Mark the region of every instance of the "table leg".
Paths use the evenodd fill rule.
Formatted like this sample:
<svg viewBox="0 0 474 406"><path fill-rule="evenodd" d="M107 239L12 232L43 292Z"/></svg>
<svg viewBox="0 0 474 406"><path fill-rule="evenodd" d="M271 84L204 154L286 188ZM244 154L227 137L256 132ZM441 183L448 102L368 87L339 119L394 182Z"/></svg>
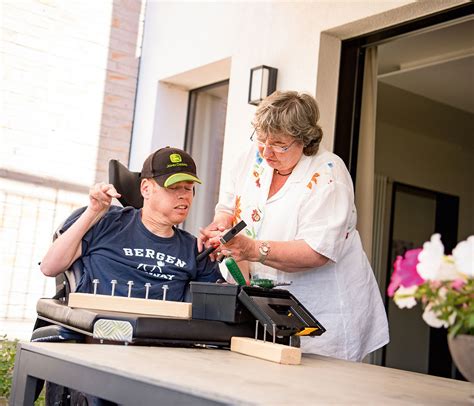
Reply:
<svg viewBox="0 0 474 406"><path fill-rule="evenodd" d="M14 370L12 390L9 402L11 406L18 405L33 405L35 399L36 387L40 380L38 378L28 375L28 359L22 356L22 347L20 342L17 347Z"/></svg>

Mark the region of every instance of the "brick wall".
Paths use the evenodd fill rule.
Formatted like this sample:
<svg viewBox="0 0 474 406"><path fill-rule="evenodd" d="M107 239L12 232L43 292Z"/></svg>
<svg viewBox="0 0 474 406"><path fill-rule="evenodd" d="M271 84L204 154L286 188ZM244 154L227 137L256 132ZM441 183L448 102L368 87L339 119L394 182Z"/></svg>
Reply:
<svg viewBox="0 0 474 406"><path fill-rule="evenodd" d="M0 319L31 319L35 314L34 307L38 297L51 295L54 291L54 283L45 279L36 265L48 247L53 230L73 208L87 204L87 193L90 186L97 181L107 181L108 160L112 158L128 163L144 11L144 0L2 0L0 14L0 139Z"/></svg>

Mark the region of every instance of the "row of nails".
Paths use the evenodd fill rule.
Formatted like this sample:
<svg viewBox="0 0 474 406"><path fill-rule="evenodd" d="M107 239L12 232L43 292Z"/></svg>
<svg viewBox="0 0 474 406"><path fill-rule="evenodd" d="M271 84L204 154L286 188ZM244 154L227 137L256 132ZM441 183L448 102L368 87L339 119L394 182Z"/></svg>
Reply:
<svg viewBox="0 0 474 406"><path fill-rule="evenodd" d="M94 286L93 289L93 294L96 295L97 293L97 285L101 282L97 279L94 279L92 282ZM146 290L145 293L145 299L148 299L149 294L149 290L151 286L151 283L147 283L144 285ZM133 281L129 281L127 282L128 288L128 296L130 299L131 295L131 290L134 283ZM111 296L114 296L115 292L115 285L117 284L117 280L113 280L110 282L112 286L111 292ZM168 285L164 285L162 286L163 292L163 300L166 300L166 294L168 289L169 289Z"/></svg>
<svg viewBox="0 0 474 406"><path fill-rule="evenodd" d="M273 344L275 344L276 340L276 324L273 323L272 326L272 330ZM259 339L258 338L258 334L259 320L256 320L255 335L255 340ZM266 342L267 326L267 324L263 324L264 329L263 338L263 342Z"/></svg>

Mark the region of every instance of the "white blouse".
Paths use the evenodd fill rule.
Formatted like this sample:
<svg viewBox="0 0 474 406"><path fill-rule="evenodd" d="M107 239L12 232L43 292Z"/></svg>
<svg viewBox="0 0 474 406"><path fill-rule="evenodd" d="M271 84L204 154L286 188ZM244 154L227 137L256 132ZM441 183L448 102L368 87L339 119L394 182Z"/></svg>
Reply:
<svg viewBox="0 0 474 406"><path fill-rule="evenodd" d="M273 174L273 170L259 154L254 146L237 161L232 171L232 181L224 185L216 210L233 214L236 220L243 219L247 222L246 236L259 240L282 241L304 240L313 250L331 259L325 266L295 273L286 272L255 262L249 264L252 277L267 278L283 282L291 282L291 286L285 286L313 315L328 330L319 337L302 337L301 346L303 352L325 355L348 360L361 360L369 353L388 343L389 339L387 319L378 286L361 244L360 237L355 227L357 219L352 181L343 161L336 155L322 148L312 157L303 156L282 188L272 198L267 199Z"/></svg>

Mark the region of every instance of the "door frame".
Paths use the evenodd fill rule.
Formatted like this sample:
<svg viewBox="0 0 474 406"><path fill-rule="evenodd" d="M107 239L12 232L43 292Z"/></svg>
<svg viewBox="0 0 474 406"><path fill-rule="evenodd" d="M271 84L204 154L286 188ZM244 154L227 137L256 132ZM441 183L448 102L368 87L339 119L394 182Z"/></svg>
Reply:
<svg viewBox="0 0 474 406"><path fill-rule="evenodd" d="M316 93L316 98L319 102L321 127L324 129L323 146L340 155L347 165L354 181L357 167L356 160L350 158L356 154L358 143L358 134L359 128L355 124L359 122L360 110L360 92L355 91L361 86L363 70L363 59L359 52L365 53L364 47L372 45L377 41L383 42L396 35L405 35L415 28L421 29L423 24L428 27L439 22L432 19L440 19L444 21L448 18L452 19L474 14L474 4L469 0L445 0L441 2L414 2L339 26L321 32L319 40L319 50L317 70ZM418 26L413 28L413 22L417 22ZM343 42L345 50L343 58Z"/></svg>

